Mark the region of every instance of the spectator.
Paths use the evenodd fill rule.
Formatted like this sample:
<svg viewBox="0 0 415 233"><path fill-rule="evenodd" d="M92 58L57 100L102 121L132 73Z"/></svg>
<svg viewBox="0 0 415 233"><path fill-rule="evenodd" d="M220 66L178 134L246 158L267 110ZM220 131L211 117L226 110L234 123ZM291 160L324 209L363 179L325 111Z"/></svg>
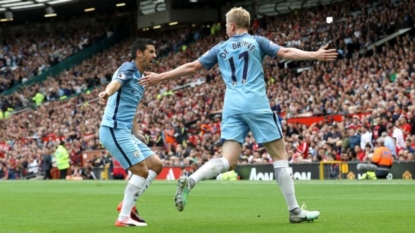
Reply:
<svg viewBox="0 0 415 233"><path fill-rule="evenodd" d="M397 156L396 147L393 139L385 132L382 133L382 138L384 139L383 142L384 146L388 148L391 152L393 157L397 158Z"/></svg>
<svg viewBox="0 0 415 233"><path fill-rule="evenodd" d="M92 162L93 167L98 168L103 168L105 166L106 162L105 156L104 155L106 154L101 154L100 157L97 157L95 154L93 159Z"/></svg>
<svg viewBox="0 0 415 233"><path fill-rule="evenodd" d="M327 143L334 145L335 144L342 139L342 134L341 134L338 126L337 125L333 125L335 126L331 127L331 131L328 133L327 137Z"/></svg>
<svg viewBox="0 0 415 233"><path fill-rule="evenodd" d="M362 130L361 140L360 144L360 148L364 148L368 145L372 148L373 148L372 141L372 137L373 139L372 133L369 131L368 130L367 126L362 126L361 130Z"/></svg>
<svg viewBox="0 0 415 233"><path fill-rule="evenodd" d="M44 180L48 179L52 179L51 175L52 163L52 159L50 154L47 148L42 151L44 152L43 154L42 165L42 169L44 173Z"/></svg>
<svg viewBox="0 0 415 233"><path fill-rule="evenodd" d="M411 139L409 138L407 138L405 144L405 148L403 149L408 150L409 153L415 154L415 149L411 146L412 142L411 144Z"/></svg>
<svg viewBox="0 0 415 233"><path fill-rule="evenodd" d="M187 134L187 130L182 121L181 120L176 128L175 126L174 132L174 136L177 144L182 145L188 139Z"/></svg>
<svg viewBox="0 0 415 233"><path fill-rule="evenodd" d="M366 145L364 152L364 159L361 161L366 162L369 158L369 154L372 154L373 150L373 149L370 145Z"/></svg>
<svg viewBox="0 0 415 233"><path fill-rule="evenodd" d="M122 168L121 164L115 159L113 158L111 163L110 164L110 169L109 169L111 173L112 178L118 180L116 179L120 179L124 180L125 179L127 175L126 171Z"/></svg>
<svg viewBox="0 0 415 233"><path fill-rule="evenodd" d="M351 128L349 130L349 148L353 151L356 146L360 146L360 141L361 137L360 134L355 131L355 129Z"/></svg>
<svg viewBox="0 0 415 233"><path fill-rule="evenodd" d="M65 141L61 141L57 147L55 153L56 162L60 173L60 179L66 179L68 169L70 165L69 160L69 154L67 150L64 145L65 145Z"/></svg>
<svg viewBox="0 0 415 233"><path fill-rule="evenodd" d="M71 164L73 165L70 166L71 174L68 174L65 179L68 180L80 180L84 179L85 175L84 171L81 169L80 168L78 164L76 165Z"/></svg>
<svg viewBox="0 0 415 233"><path fill-rule="evenodd" d="M93 172L91 167L87 167L85 177L85 179L91 179L89 180L96 179L97 179L94 173Z"/></svg>
<svg viewBox="0 0 415 233"><path fill-rule="evenodd" d="M404 138L405 139L409 136L411 135L411 125L407 123L407 118L405 117L401 117L399 120L400 125L400 129L402 130Z"/></svg>
<svg viewBox="0 0 415 233"><path fill-rule="evenodd" d="M184 176L189 176L193 174L199 167L200 166L196 163L192 163L190 166L190 169L188 170L184 169L182 173L183 173Z"/></svg>
<svg viewBox="0 0 415 233"><path fill-rule="evenodd" d="M27 179L34 178L35 178L38 173L39 168L38 165L37 161L31 157L30 156L28 163L29 161L27 168L27 173L26 177Z"/></svg>
<svg viewBox="0 0 415 233"><path fill-rule="evenodd" d="M396 143L400 148L404 148L405 146L404 135L402 131L399 126L400 126L400 123L397 121L393 126L393 134L392 134L395 139L396 137Z"/></svg>
<svg viewBox="0 0 415 233"><path fill-rule="evenodd" d="M357 159L361 162L364 162L365 160L365 151L362 151L361 147L358 145L356 145L354 149L354 151L356 154Z"/></svg>
<svg viewBox="0 0 415 233"><path fill-rule="evenodd" d="M0 162L0 180L7 180L8 178L7 167L3 165L4 164Z"/></svg>
<svg viewBox="0 0 415 233"><path fill-rule="evenodd" d="M301 155L303 159L308 159L308 145L305 139L301 136L298 137L299 143L300 144L298 144L296 152L299 153L300 157Z"/></svg>

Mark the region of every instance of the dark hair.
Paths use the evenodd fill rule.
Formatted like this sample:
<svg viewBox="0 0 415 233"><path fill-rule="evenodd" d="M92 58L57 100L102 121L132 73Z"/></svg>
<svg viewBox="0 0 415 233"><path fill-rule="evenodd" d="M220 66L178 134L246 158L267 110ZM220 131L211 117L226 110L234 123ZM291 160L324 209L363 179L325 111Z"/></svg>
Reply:
<svg viewBox="0 0 415 233"><path fill-rule="evenodd" d="M148 44L149 45L154 45L153 41L147 38L140 38L136 40L135 40L132 45L131 48L131 55L134 60L136 58L136 54L137 50L141 50L139 51L144 52L146 49Z"/></svg>

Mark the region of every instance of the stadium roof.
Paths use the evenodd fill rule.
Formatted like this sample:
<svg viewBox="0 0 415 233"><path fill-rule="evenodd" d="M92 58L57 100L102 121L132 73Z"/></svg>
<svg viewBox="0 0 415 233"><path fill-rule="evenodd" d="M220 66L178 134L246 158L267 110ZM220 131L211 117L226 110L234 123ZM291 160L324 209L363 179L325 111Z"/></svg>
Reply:
<svg viewBox="0 0 415 233"><path fill-rule="evenodd" d="M0 22L4 22L11 19L15 22L18 21L24 21L41 19L48 16L45 15L56 16L72 16L86 14L90 12L105 12L107 13L117 11L127 11L136 10L136 4L135 0L0 0Z"/></svg>
<svg viewBox="0 0 415 233"><path fill-rule="evenodd" d="M13 11L26 10L38 8L44 8L48 6L53 6L77 2L79 0L0 0L0 11L13 10Z"/></svg>

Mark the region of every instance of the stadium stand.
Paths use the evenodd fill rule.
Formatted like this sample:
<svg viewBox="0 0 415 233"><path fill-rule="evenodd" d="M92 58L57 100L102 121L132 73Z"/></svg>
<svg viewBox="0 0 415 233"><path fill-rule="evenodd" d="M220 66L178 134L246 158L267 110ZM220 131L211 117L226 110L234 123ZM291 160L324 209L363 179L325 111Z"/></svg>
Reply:
<svg viewBox="0 0 415 233"><path fill-rule="evenodd" d="M114 21L103 20L96 18L87 17L87 18L65 22L52 22L47 24L31 23L18 26L10 26L5 29L1 43L0 70L0 93L10 89L28 81L32 78L44 72L53 66L99 41L111 36L116 29L118 22Z"/></svg>
<svg viewBox="0 0 415 233"><path fill-rule="evenodd" d="M341 3L308 9L304 12L298 11L293 14L255 19L252 27L253 33L265 36L284 46L292 46L307 50L315 50L331 40L331 47L337 48L340 56L336 62L321 64L317 62L292 62L268 59L264 60L265 74L271 107L280 117L291 162L298 163L327 160L366 161L372 152L371 142L386 132L396 139L396 160L414 160L415 146L415 109L412 104L415 100L415 41L412 30L396 36L389 41L383 41L400 30L414 27L415 8L413 1L403 1L395 5L390 1L349 1ZM10 173L19 175L27 172L30 157L34 157L41 165L41 155L53 153L57 139L66 141L74 164L79 162L81 151L101 149L97 134L103 109L95 102L97 94L109 80L113 72L122 62L128 60L130 39L59 75L39 84L32 85L8 97L0 98L4 116L9 108L24 110L1 122L0 151L5 151L0 157ZM188 165L192 163L202 163L221 154L221 148L216 143L220 136L220 115L225 87L215 66L213 69L146 89L139 117L143 132L150 140L150 144L166 165ZM205 28L189 28L157 35L157 47L160 51L160 58L154 72L162 72L199 57L214 44L227 38L218 24L212 30ZM270 158L249 134L239 162L244 163L270 163ZM44 102L33 108L32 98L39 92L46 97ZM327 14L333 14L334 24L325 24ZM110 162L103 156L100 161ZM65 95L68 100L58 100ZM92 161L85 166L93 166ZM310 16L304 18L303 12Z"/></svg>

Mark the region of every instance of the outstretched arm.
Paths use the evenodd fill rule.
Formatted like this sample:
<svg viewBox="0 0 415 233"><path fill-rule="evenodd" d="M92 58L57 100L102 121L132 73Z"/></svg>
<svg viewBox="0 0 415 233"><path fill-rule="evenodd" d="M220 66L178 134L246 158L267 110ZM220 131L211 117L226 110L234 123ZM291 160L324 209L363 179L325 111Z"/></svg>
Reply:
<svg viewBox="0 0 415 233"><path fill-rule="evenodd" d="M326 45L322 47L317 51L309 52L294 48L289 48L281 47L277 53L277 56L284 59L297 61L304 60L311 60L328 61L332 61L336 59L338 55L338 54L335 49L327 49L329 45L330 44L326 44Z"/></svg>
<svg viewBox="0 0 415 233"><path fill-rule="evenodd" d="M167 81L165 80L173 79L193 74L202 69L203 67L201 63L197 60L196 61L184 64L170 71L164 73L156 74L158 73L149 72L145 72L145 77L141 78L139 82L140 85L154 85L160 82Z"/></svg>
<svg viewBox="0 0 415 233"><path fill-rule="evenodd" d="M293 60L297 61L302 60L308 60L331 61L337 59L338 54L335 49L328 49L329 44L327 44L316 51L309 52L294 48L287 48L280 46L276 44L264 37L256 36L256 40L264 54L265 54L271 57L275 57L275 56L289 60Z"/></svg>
<svg viewBox="0 0 415 233"><path fill-rule="evenodd" d="M176 69L163 73L159 74L147 72L144 72L146 76L141 78L139 81L139 85L154 85L160 82L172 79L189 75L195 73L203 68L210 69L217 63L218 44L208 51L197 60L193 62L187 63L176 68Z"/></svg>

